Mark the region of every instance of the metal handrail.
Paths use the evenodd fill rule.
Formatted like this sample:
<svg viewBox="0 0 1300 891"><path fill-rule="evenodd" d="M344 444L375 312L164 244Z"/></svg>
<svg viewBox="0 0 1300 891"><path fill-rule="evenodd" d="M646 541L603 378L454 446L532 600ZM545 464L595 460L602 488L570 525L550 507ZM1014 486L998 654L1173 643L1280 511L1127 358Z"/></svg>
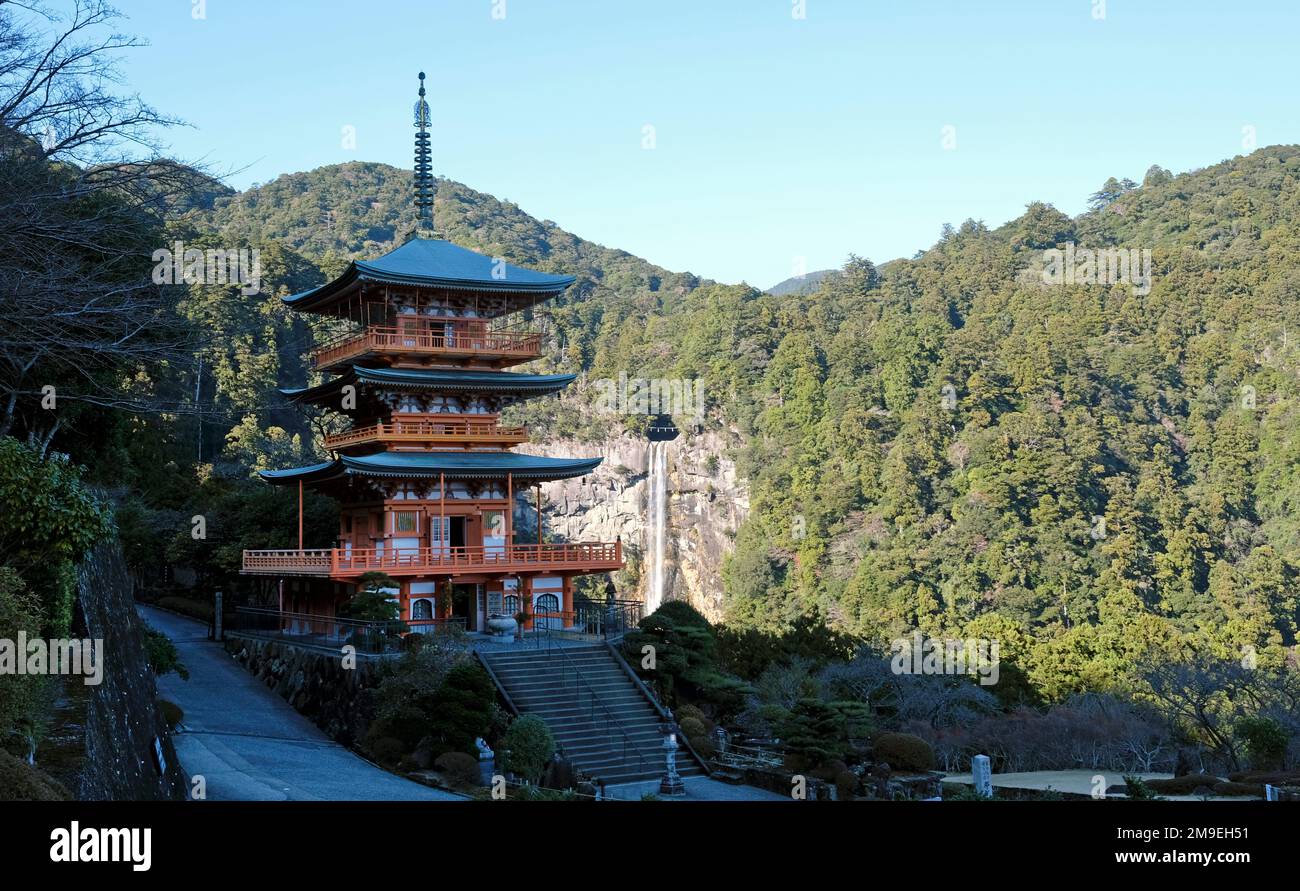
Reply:
<svg viewBox="0 0 1300 891"><path fill-rule="evenodd" d="M254 607L237 606L225 629L229 632L316 645L347 643L357 647L359 652L376 655L397 650L403 637L412 633L424 633L425 628L436 634L464 631L466 623L464 617L402 621L371 621Z"/></svg>
<svg viewBox="0 0 1300 891"><path fill-rule="evenodd" d="M545 637L547 645L546 657L550 660L557 651L562 659L561 674L561 685L565 684L564 672L566 668L573 670L576 693L580 683L586 690L592 705L591 713L594 721L595 708L599 707L604 714L607 733L612 724L623 738L623 760L627 761L629 746L637 758L639 766L643 771L646 767L646 758L633 743L625 727L599 699L593 688L586 681L580 670L564 652L564 648L554 646L551 636L551 631L549 627L538 632L538 637Z"/></svg>
<svg viewBox="0 0 1300 891"><path fill-rule="evenodd" d="M617 647L606 639L605 645L618 664L624 672L647 698L661 718L676 730L681 731L673 713L662 704L654 693L631 667ZM684 732L678 732L679 743L684 747L707 774L712 775L712 770L707 761L699 755Z"/></svg>

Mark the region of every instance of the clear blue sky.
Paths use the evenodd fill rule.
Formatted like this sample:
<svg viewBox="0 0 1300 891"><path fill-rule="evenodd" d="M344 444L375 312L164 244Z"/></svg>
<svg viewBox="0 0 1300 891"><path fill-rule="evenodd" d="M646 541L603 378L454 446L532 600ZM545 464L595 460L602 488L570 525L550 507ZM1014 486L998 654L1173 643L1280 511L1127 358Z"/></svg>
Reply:
<svg viewBox="0 0 1300 891"><path fill-rule="evenodd" d="M1018 215L1030 200L1047 200L1073 215L1109 175L1140 178L1153 162L1179 173L1243 153L1243 127L1254 126L1258 145L1300 142L1296 68L1300 5L1292 0L1105 0L1105 19L1094 19L1095 0L806 0L806 19L795 19L791 0L506 0L504 20L493 18L494 0L206 0L206 20L194 20L188 0L117 0L131 30L152 44L125 57L126 78L150 103L195 125L167 134L175 155L237 172L227 180L238 189L290 172L356 159L410 166L415 73L430 74L435 170L594 241L629 251L673 270L765 286L789 276L799 256L809 270L840 265L851 251L881 262L933 245L943 223L974 217L995 226ZM356 149L341 147L345 125L356 127ZM642 148L644 125L655 127L655 149ZM955 149L943 148L945 126L955 127Z"/></svg>

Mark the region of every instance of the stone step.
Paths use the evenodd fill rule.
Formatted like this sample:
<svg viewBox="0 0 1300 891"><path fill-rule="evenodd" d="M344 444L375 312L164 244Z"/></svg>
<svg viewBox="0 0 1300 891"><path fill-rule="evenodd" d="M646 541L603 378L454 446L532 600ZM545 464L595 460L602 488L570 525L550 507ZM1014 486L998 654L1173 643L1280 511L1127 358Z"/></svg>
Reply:
<svg viewBox="0 0 1300 891"><path fill-rule="evenodd" d="M503 653L482 656L499 682L521 713L537 715L545 721L562 752L580 769L609 783L631 782L661 777L664 769L662 717L642 689L604 646L565 648L564 655L540 653ZM684 776L696 776L706 772L686 751L678 752L678 771Z"/></svg>
<svg viewBox="0 0 1300 891"><path fill-rule="evenodd" d="M583 691L576 695L557 692L535 691L511 696L517 705L541 708L556 704L574 704L589 708L594 699L589 691ZM612 688L604 691L596 690L594 701L610 709L614 705L636 704L649 707L642 696L632 688Z"/></svg>

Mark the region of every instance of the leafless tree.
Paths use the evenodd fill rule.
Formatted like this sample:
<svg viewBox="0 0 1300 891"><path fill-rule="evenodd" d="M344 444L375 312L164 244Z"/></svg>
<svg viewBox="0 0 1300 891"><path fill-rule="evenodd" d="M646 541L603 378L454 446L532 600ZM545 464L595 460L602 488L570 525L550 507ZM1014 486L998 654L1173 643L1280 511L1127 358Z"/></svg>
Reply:
<svg viewBox="0 0 1300 891"><path fill-rule="evenodd" d="M65 16L43 5L0 1L0 270L0 435L22 432L44 452L67 413L60 401L137 408L159 398L146 369L187 357L185 330L173 312L174 294L150 280L150 253L162 243L160 223L187 202L199 179L194 170L162 158L154 134L174 122L122 88L116 54L141 43L111 29L120 14L101 0L76 0ZM59 410L48 411L51 394Z"/></svg>
<svg viewBox="0 0 1300 891"><path fill-rule="evenodd" d="M1292 668L1247 667L1235 661L1199 657L1185 663L1160 664L1150 669L1144 678L1161 713L1170 724L1203 740L1211 750L1233 770L1240 770L1242 753L1233 727L1240 719L1250 716L1272 717L1284 726L1296 727L1296 705L1300 702L1300 680Z"/></svg>

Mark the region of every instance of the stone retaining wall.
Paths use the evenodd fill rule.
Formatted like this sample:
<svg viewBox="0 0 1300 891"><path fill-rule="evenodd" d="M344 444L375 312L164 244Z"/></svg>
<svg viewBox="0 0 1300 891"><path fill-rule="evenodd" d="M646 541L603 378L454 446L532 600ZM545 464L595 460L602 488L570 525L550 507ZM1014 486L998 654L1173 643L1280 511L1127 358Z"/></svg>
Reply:
<svg viewBox="0 0 1300 891"><path fill-rule="evenodd" d="M303 648L282 642L227 634L224 644L226 649L239 663L333 739L347 746L353 746L363 737L374 713L371 691L378 681L377 662L358 656L355 668L344 669L341 653Z"/></svg>

